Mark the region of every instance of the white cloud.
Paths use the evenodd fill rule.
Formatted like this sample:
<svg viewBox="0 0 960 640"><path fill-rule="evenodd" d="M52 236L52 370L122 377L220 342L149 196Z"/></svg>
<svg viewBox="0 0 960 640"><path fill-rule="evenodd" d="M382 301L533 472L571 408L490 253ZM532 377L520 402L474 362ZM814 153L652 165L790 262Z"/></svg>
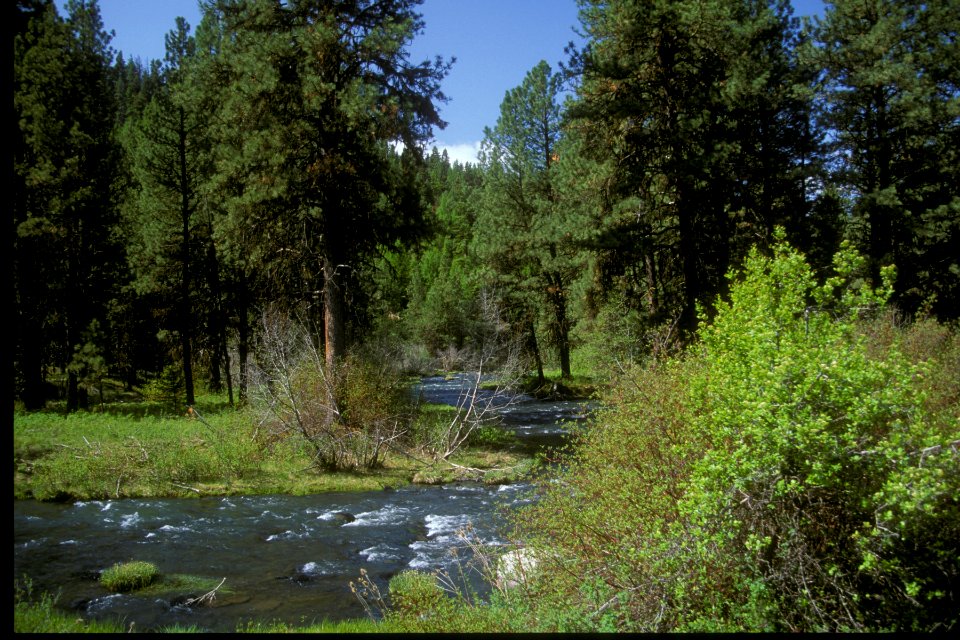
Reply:
<svg viewBox="0 0 960 640"><path fill-rule="evenodd" d="M450 160L451 164L458 161L462 164L470 163L475 165L478 164L478 155L480 148L480 141L472 143L465 143L453 145L447 145L439 142L434 145L441 152L446 151Z"/></svg>
<svg viewBox="0 0 960 640"><path fill-rule="evenodd" d="M479 164L478 159L481 144L480 141L472 143L465 143L453 145L447 145L441 142L428 145L424 155L429 155L435 147L440 153L446 151L451 164L458 161L462 164L470 163L475 165ZM391 143L398 153L402 151L404 147L403 143L399 141L395 141Z"/></svg>

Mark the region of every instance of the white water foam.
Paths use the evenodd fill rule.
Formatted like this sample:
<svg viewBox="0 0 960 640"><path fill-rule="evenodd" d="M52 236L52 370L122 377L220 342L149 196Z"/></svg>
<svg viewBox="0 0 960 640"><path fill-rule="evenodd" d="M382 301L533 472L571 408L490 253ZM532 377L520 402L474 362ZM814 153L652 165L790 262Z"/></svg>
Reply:
<svg viewBox="0 0 960 640"><path fill-rule="evenodd" d="M87 613L95 613L99 611L108 609L116 604L118 602L128 597L123 594L112 594L91 600L87 605L86 609Z"/></svg>
<svg viewBox="0 0 960 640"><path fill-rule="evenodd" d="M177 526L166 524L159 528L160 531L169 532L191 532L194 530L189 527L185 526Z"/></svg>
<svg viewBox="0 0 960 640"><path fill-rule="evenodd" d="M380 509L373 511L358 513L354 521L344 524L343 527L362 526L380 526L402 522L410 512L409 508L387 505Z"/></svg>
<svg viewBox="0 0 960 640"><path fill-rule="evenodd" d="M273 512L269 510L265 510L261 513L260 518L266 518L269 516L279 519L284 520L288 520L293 518L293 515L281 515Z"/></svg>
<svg viewBox="0 0 960 640"><path fill-rule="evenodd" d="M268 542L272 542L278 540L290 540L301 539L307 536L307 533L297 533L290 530L287 530L279 534L273 534L267 537L266 540Z"/></svg>
<svg viewBox="0 0 960 640"><path fill-rule="evenodd" d="M129 528L135 525L140 522L141 518L138 512L134 512L134 513L123 516L122 515L120 524L121 528Z"/></svg>
<svg viewBox="0 0 960 640"><path fill-rule="evenodd" d="M396 553L398 550L391 546L386 544L381 544L360 551L359 555L365 557L368 562L383 562L398 561L402 558Z"/></svg>
<svg viewBox="0 0 960 640"><path fill-rule="evenodd" d="M428 514L425 518L428 538L433 538L443 534L453 534L459 529L466 527L470 521L469 516L464 514L452 515L442 515Z"/></svg>
<svg viewBox="0 0 960 640"><path fill-rule="evenodd" d="M340 572L340 568L332 562L323 561L318 563L311 561L304 564L299 570L302 574L319 576L326 575L338 575Z"/></svg>
<svg viewBox="0 0 960 640"><path fill-rule="evenodd" d="M456 532L470 524L470 517L464 514L452 515L445 515L429 514L424 518L427 531L427 540L418 540L409 545L416 555L409 563L410 567L416 569L427 569L436 567L438 563L443 563L449 552L456 544L458 540Z"/></svg>
<svg viewBox="0 0 960 640"><path fill-rule="evenodd" d="M95 501L78 501L73 504L74 508L83 508L89 505L95 507L99 507L101 511L106 511L110 509L113 505L113 503L109 501L106 502L93 500Z"/></svg>
<svg viewBox="0 0 960 640"><path fill-rule="evenodd" d="M25 542L20 545L20 548L25 549L42 546L47 540L46 536L38 539L32 539Z"/></svg>
<svg viewBox="0 0 960 640"><path fill-rule="evenodd" d="M308 509L307 512L311 514L315 513L319 513L316 519L321 520L329 521L334 519L340 514L345 512L341 509L335 509L327 511L321 512L318 510Z"/></svg>

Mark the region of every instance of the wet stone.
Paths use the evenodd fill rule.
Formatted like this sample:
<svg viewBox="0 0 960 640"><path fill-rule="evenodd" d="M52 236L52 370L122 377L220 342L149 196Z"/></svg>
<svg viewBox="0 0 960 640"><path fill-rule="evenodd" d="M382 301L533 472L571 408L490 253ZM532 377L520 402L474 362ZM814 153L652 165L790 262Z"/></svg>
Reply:
<svg viewBox="0 0 960 640"><path fill-rule="evenodd" d="M334 514L334 520L342 524L346 524L354 522L357 518L355 516L347 512L338 512Z"/></svg>

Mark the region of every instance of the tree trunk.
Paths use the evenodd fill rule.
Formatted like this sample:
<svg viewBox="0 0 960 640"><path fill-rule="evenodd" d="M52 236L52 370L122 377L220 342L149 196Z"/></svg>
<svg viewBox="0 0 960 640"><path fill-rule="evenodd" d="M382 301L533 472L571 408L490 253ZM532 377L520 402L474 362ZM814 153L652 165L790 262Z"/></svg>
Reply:
<svg viewBox="0 0 960 640"><path fill-rule="evenodd" d="M645 296L647 306L647 310L649 317L655 320L658 318L659 310L657 291L658 291L657 274L655 258L651 251L646 251L643 257L644 261L646 285Z"/></svg>
<svg viewBox="0 0 960 640"><path fill-rule="evenodd" d="M683 299L679 325L682 331L682 338L684 342L690 341L697 330L696 302L700 291L700 276L698 266L697 244L694 238L694 230L692 222L692 213L683 209L683 203L679 202L678 210L679 228L679 243L684 281L683 286ZM680 200L679 194L676 200Z"/></svg>
<svg viewBox="0 0 960 640"><path fill-rule="evenodd" d="M572 377L570 359L569 326L566 310L565 298L562 277L559 273L553 273L553 285L551 289L551 300L554 311L556 338L561 370L561 378L568 379Z"/></svg>
<svg viewBox="0 0 960 640"><path fill-rule="evenodd" d="M39 334L41 323L31 323L21 318L22 340L20 369L23 377L23 386L21 397L26 410L33 411L45 408L46 404L46 398L44 368L41 344L42 340Z"/></svg>
<svg viewBox="0 0 960 640"><path fill-rule="evenodd" d="M190 208L187 169L185 115L182 107L179 112L180 119L179 136L179 162L181 202L181 216L182 226L181 249L182 253L181 260L182 271L181 278L181 316L180 331L184 379L187 405L191 406L195 404L192 362L191 330L190 279Z"/></svg>
<svg viewBox="0 0 960 640"><path fill-rule="evenodd" d="M73 412L79 410L79 390L77 374L71 371L67 375L66 408L68 412Z"/></svg>
<svg viewBox="0 0 960 640"><path fill-rule="evenodd" d="M212 332L216 350L216 361L211 368L211 387L218 391L222 388L222 379L225 378L228 394L229 404L233 406L233 394L227 333L227 318L224 308L223 284L220 277L219 261L216 254L216 249L212 238L213 234L212 225L208 225L207 233L209 238L207 245L208 261L211 271L210 281L211 295L213 301L215 326ZM223 378L221 377L220 370L221 364L223 368Z"/></svg>
<svg viewBox="0 0 960 640"><path fill-rule="evenodd" d="M337 280L336 271L336 264L328 255L324 257L322 267L324 280L323 284L324 308L324 346L326 365L330 372L345 354L344 316L345 312L343 296L343 291Z"/></svg>
<svg viewBox="0 0 960 640"><path fill-rule="evenodd" d="M238 341L238 400L241 405L246 403L248 395L248 387L247 366L249 355L249 339L250 333L248 313L248 296L245 276L240 275L238 280L236 302Z"/></svg>
<svg viewBox="0 0 960 640"><path fill-rule="evenodd" d="M536 336L534 323L532 319L528 323L529 329L529 346L534 357L537 371L537 386L542 387L546 382L543 367L542 359L540 353Z"/></svg>

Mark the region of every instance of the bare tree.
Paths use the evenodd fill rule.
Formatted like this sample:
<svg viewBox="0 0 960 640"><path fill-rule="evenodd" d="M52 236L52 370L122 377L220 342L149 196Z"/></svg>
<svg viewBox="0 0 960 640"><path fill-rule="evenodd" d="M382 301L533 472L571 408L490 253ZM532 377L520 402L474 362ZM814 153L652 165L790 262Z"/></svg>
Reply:
<svg viewBox="0 0 960 640"><path fill-rule="evenodd" d="M405 391L399 388L399 378L386 369L384 364L375 365L358 358L346 358L331 369L327 363L323 349L318 346L305 323L275 310L268 310L262 314L262 332L253 379L251 398L261 413L261 424L278 437L299 437L310 449L313 466L327 470L377 467L382 464L387 448L406 434L412 419L412 408L399 401Z"/></svg>
<svg viewBox="0 0 960 640"><path fill-rule="evenodd" d="M469 438L472 433L481 426L497 424L502 420L502 410L518 401L519 397L517 391L527 367L522 348L522 340L503 319L498 305L493 295L486 290L481 293L480 304L483 321L483 328L477 345L466 357L466 372L461 377L462 385L455 408L456 412L447 424L436 432L432 446L436 460L448 460Z"/></svg>

